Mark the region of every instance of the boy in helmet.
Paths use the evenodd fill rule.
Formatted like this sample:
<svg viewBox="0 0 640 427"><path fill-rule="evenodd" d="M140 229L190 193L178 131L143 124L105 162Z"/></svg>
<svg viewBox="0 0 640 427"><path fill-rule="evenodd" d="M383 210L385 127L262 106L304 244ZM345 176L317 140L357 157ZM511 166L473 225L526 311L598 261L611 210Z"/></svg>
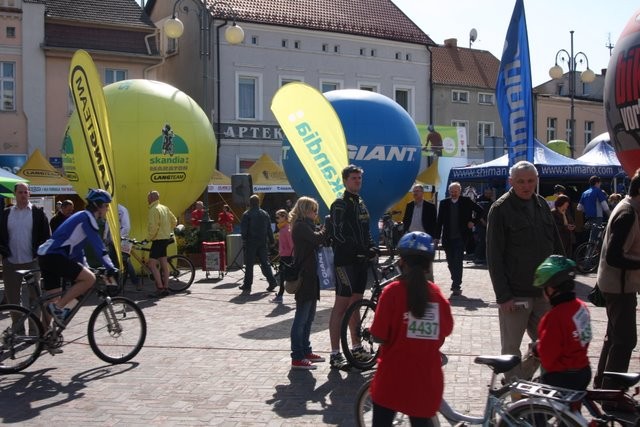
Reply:
<svg viewBox="0 0 640 427"><path fill-rule="evenodd" d="M586 389L591 379L591 370L588 357L588 345L592 338L590 315L585 303L575 297L574 282L576 271L576 265L574 261L559 255L551 255L538 266L535 273L534 286L542 288L544 297L548 300L552 307L542 318L538 327L538 340L533 346L532 351L535 356L539 357L542 367L541 382L554 386L579 390Z"/></svg>
<svg viewBox="0 0 640 427"><path fill-rule="evenodd" d="M86 198L87 205L86 210L75 213L56 229L51 238L38 247L39 262L45 291L49 293L59 292L61 279L71 280L74 284L56 301L48 304L47 309L57 324L62 327L69 311L62 308L74 299L88 291L95 282L95 276L87 267L83 248L87 242L91 245L95 253L100 255L102 263L107 270L107 275L114 275L117 271L111 259L99 232L98 220L105 218L112 197L107 191L100 189L91 189Z"/></svg>

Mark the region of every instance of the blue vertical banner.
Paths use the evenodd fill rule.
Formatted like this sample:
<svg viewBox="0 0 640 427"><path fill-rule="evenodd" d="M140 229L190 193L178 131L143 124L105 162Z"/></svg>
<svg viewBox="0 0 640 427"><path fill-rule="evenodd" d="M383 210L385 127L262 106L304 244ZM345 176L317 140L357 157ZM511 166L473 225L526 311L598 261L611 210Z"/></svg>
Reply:
<svg viewBox="0 0 640 427"><path fill-rule="evenodd" d="M533 161L534 141L532 87L528 39L524 6L523 0L516 0L516 2L507 33L499 70L496 86L496 93L497 105L503 128L508 150L509 167L520 160Z"/></svg>

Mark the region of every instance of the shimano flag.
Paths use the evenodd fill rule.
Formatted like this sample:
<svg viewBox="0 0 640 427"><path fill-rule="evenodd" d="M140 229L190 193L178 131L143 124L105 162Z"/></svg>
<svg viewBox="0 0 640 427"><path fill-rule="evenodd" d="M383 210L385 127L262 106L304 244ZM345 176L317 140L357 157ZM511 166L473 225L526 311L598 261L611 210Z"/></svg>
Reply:
<svg viewBox="0 0 640 427"><path fill-rule="evenodd" d="M521 160L533 161L534 141L532 91L528 38L523 0L517 0L507 33L499 70L496 86L496 93L497 105L508 150L509 167Z"/></svg>

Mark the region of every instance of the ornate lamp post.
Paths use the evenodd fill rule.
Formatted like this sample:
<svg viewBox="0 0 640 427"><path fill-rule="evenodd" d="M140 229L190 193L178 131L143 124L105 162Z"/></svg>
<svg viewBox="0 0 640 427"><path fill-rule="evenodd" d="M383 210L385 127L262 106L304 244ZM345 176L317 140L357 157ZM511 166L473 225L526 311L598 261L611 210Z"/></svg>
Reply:
<svg viewBox="0 0 640 427"><path fill-rule="evenodd" d="M200 31L199 46L202 65L203 93L204 91L203 109L208 116L209 114L209 64L211 53L211 25L215 17L215 7L219 5L229 9L232 16L232 25L226 27L225 32L225 40L230 44L234 45L242 43L244 39L244 30L236 24L236 14L231 5L223 1L191 0L198 8L198 16L200 20ZM176 0L173 6L173 10L172 17L165 22L163 27L166 35L170 38L176 39L182 36L184 29L184 25L181 20L177 18L178 5L184 0ZM217 83L218 99L217 107L214 113L218 115L216 122L216 135L217 143L216 168L219 168L219 160L220 142L219 137L220 131L219 127L220 117L220 77L219 39L216 41L218 48L216 52L218 79ZM182 9L185 13L189 12L188 6L184 6Z"/></svg>
<svg viewBox="0 0 640 427"><path fill-rule="evenodd" d="M562 68L558 63L558 58L562 62L567 62L569 70L569 84L570 106L570 126L569 145L572 157L574 156L575 138L575 102L576 80L576 68L578 61L581 65L584 61L586 64L586 70L581 73L581 80L585 83L592 83L595 79L595 73L589 67L588 59L585 53L581 52L574 53L574 31L571 29L570 34L571 45L570 43L570 52L564 49L560 49L556 54L555 65L549 69L549 74L552 79L561 79L565 73Z"/></svg>

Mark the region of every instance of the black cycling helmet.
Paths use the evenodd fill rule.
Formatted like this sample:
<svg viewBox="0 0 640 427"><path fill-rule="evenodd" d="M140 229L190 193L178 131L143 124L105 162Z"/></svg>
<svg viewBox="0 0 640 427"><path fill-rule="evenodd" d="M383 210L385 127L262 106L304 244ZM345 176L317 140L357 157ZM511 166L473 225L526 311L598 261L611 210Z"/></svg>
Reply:
<svg viewBox="0 0 640 427"><path fill-rule="evenodd" d="M89 204L97 205L98 206L104 203L111 203L112 199L111 195L107 191L100 189L90 189L86 197L86 199Z"/></svg>
<svg viewBox="0 0 640 427"><path fill-rule="evenodd" d="M575 279L576 273L576 263L572 260L560 255L551 255L542 262L537 268L535 272L534 285L536 287L547 287L547 286L555 288L569 281L571 282Z"/></svg>
<svg viewBox="0 0 640 427"><path fill-rule="evenodd" d="M400 256L414 255L421 256L431 259L433 259L435 252L435 248L432 237L428 234L424 232L409 232L400 239L397 246L398 250Z"/></svg>

